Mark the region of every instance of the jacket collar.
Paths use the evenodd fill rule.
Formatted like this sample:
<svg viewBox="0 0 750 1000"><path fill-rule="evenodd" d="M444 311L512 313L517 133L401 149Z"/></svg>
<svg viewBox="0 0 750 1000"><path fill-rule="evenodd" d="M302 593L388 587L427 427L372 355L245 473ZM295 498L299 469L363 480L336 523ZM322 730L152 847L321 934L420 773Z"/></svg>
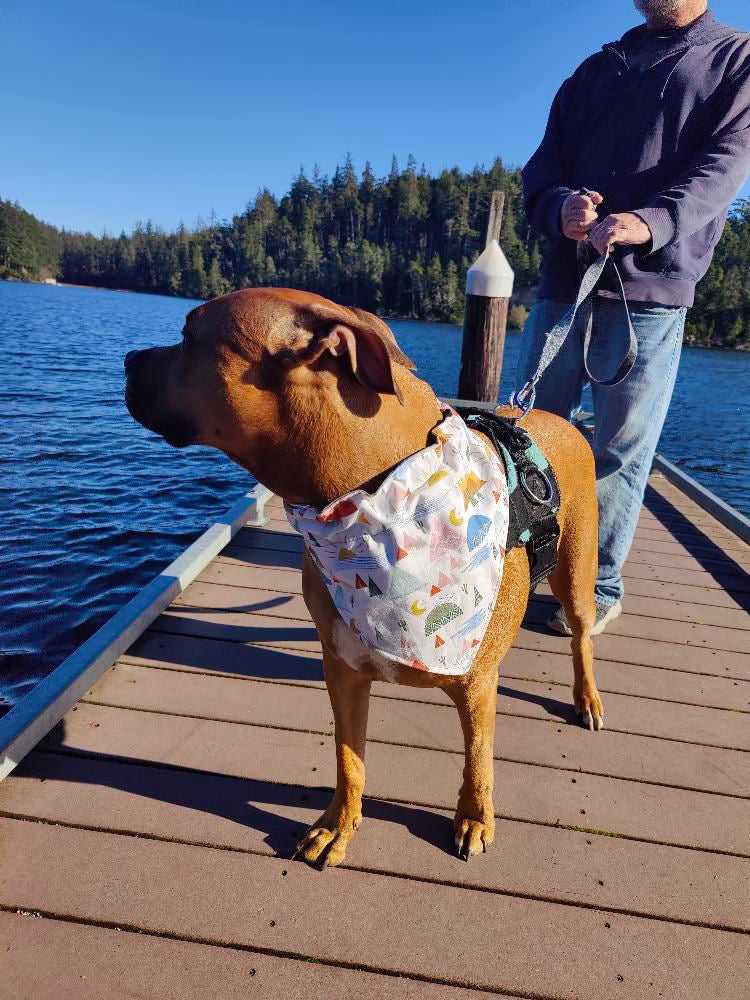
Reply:
<svg viewBox="0 0 750 1000"><path fill-rule="evenodd" d="M734 34L733 29L717 21L712 11L708 8L705 13L685 29L675 31L675 43L674 50L668 55L672 55L691 47L701 45ZM622 57L625 50L648 30L645 24L641 24L626 32L618 41L607 43L602 47L604 51L613 51Z"/></svg>

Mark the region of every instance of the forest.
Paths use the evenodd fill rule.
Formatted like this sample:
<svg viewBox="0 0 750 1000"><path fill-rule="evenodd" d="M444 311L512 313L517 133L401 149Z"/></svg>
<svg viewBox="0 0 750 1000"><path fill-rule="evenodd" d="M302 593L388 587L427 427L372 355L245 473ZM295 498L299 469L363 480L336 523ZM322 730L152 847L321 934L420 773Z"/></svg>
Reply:
<svg viewBox="0 0 750 1000"><path fill-rule="evenodd" d="M477 167L467 173L453 167L432 178L411 156L402 171L394 157L388 177L377 178L368 163L359 176L349 156L330 178L314 170L309 178L302 169L281 199L264 189L232 220L198 219L191 229L182 224L172 233L150 223L136 223L131 233L93 235L58 229L41 222L14 202L0 199L0 279L41 280L47 277L70 283L204 299L238 288L268 285L299 287L385 315L460 323L463 317L465 273L483 247L492 190L505 191L501 244L515 272L517 289L522 292L537 285L544 244L529 228L523 213L520 169L507 169L498 158L489 169ZM708 346L750 349L750 200L740 200L734 205L708 275L698 286L695 305L688 315L686 342ZM511 325L521 326L527 310L519 303L511 311Z"/></svg>

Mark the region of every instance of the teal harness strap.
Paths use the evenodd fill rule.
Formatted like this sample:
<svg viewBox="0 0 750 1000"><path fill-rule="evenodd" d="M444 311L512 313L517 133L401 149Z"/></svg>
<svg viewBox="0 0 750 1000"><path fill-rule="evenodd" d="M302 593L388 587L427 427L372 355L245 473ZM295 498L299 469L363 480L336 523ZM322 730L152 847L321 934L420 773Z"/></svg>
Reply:
<svg viewBox="0 0 750 1000"><path fill-rule="evenodd" d="M560 508L560 493L555 475L546 458L527 432L514 421L484 410L469 407L456 410L470 428L487 435L504 461L509 495L509 518L506 551L515 547L525 547L529 563L531 591L551 573L557 562L557 543L560 532L557 516Z"/></svg>

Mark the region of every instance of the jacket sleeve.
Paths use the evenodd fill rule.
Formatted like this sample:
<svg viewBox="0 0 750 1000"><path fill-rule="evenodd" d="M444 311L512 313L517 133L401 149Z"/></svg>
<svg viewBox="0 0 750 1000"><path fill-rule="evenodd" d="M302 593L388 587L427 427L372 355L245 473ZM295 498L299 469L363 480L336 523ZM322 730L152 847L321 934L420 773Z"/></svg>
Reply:
<svg viewBox="0 0 750 1000"><path fill-rule="evenodd" d="M750 173L750 56L742 69L723 82L716 94L715 108L709 109L712 119L709 140L670 187L633 212L645 221L652 233L652 241L648 253L654 252L693 235L723 213L730 205Z"/></svg>
<svg viewBox="0 0 750 1000"><path fill-rule="evenodd" d="M563 202L574 191L565 181L564 159L562 146L563 124L563 111L572 83L572 77L563 83L553 100L544 136L540 145L522 171L525 213L533 229L546 236L557 237L561 236L560 215Z"/></svg>

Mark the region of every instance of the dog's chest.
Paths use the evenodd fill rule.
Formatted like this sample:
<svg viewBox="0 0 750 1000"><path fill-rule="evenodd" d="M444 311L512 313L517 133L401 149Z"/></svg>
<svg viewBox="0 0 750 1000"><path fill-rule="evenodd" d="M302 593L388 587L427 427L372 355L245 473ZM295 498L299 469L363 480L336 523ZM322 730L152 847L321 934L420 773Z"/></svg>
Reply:
<svg viewBox="0 0 750 1000"><path fill-rule="evenodd" d="M470 669L493 610L502 575L508 524L508 490L504 467L492 450L455 416L449 416L436 430L437 443L410 457L389 475L376 494L356 490L320 511L307 507L287 507L288 520L304 537L343 624L356 641L347 659L369 651L385 673L389 663L437 674L462 675ZM344 643L340 628L336 646Z"/></svg>

